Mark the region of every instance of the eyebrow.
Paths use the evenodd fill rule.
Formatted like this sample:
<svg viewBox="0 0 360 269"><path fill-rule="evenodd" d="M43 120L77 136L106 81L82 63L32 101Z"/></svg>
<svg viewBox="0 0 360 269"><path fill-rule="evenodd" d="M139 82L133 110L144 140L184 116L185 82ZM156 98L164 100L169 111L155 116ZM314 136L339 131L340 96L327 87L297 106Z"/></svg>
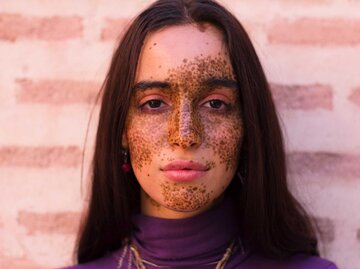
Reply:
<svg viewBox="0 0 360 269"><path fill-rule="evenodd" d="M231 88L235 90L239 89L238 88L238 84L235 80L226 78L210 78L204 81L204 85L212 89L219 87L222 87Z"/></svg>
<svg viewBox="0 0 360 269"><path fill-rule="evenodd" d="M138 90L143 91L152 88L166 89L170 88L170 83L161 81L140 81L133 86L133 90Z"/></svg>

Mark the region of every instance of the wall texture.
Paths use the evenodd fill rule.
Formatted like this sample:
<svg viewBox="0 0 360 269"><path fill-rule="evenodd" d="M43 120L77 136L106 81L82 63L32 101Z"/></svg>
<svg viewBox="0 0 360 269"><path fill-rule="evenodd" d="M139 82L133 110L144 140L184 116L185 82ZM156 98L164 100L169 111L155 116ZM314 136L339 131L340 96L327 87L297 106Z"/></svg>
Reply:
<svg viewBox="0 0 360 269"><path fill-rule="evenodd" d="M98 107L94 107L94 98L104 78L117 37L132 16L151 1L64 0L60 1L40 0L0 0L0 231L0 268L50 268L72 263L73 247L82 207L86 202L86 174L92 147ZM235 13L250 33L270 81L283 124L290 167L290 184L294 192L319 222L321 229L321 249L324 256L337 262L341 269L360 269L360 0L225 0L221 1ZM85 146L85 166L83 180L81 180L81 161ZM93 110L88 139L85 144L85 136L90 114Z"/></svg>

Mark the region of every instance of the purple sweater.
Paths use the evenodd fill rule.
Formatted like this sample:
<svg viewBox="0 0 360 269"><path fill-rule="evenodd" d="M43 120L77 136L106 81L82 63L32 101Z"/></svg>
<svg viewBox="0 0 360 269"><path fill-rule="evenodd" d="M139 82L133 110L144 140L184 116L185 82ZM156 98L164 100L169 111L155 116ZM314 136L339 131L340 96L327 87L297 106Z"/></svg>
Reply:
<svg viewBox="0 0 360 269"><path fill-rule="evenodd" d="M236 238L236 224L230 201L228 200L221 203L212 209L197 216L191 218L181 219L164 219L151 217L142 215L138 215L133 218L134 232L132 239L132 243L137 247L142 259L158 265L165 265L173 268L202 269L214 269L217 261L221 259L230 242ZM253 252L244 249L240 240L236 240L234 251L224 268L255 269L337 269L335 264L315 256L297 255L285 261L267 259ZM128 248L123 248L100 259L84 264L66 268L69 269L106 269L127 268L136 269L133 257ZM152 269L157 268L145 263L146 268ZM121 259L122 266L118 266Z"/></svg>

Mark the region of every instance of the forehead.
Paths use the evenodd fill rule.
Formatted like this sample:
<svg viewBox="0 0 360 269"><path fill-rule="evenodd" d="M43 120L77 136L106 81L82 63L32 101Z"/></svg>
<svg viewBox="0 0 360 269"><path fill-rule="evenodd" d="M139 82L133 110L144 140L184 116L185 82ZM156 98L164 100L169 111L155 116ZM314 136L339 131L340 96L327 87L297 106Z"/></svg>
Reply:
<svg viewBox="0 0 360 269"><path fill-rule="evenodd" d="M187 24L185 25L168 27L150 34L145 40L139 60L135 82L143 80L163 80L167 78L171 70L175 70L178 66L201 59L208 58L220 58L230 64L226 47L224 44L222 33L218 29L211 25L207 24L201 25Z"/></svg>

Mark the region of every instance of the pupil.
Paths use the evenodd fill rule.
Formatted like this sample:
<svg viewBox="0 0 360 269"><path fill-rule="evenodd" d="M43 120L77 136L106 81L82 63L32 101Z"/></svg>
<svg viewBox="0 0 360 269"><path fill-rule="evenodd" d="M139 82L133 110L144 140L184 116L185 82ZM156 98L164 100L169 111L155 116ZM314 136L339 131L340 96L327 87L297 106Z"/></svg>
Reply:
<svg viewBox="0 0 360 269"><path fill-rule="evenodd" d="M222 101L218 100L211 100L210 102L210 106L213 108L220 108L222 104Z"/></svg>
<svg viewBox="0 0 360 269"><path fill-rule="evenodd" d="M161 101L159 100L150 100L149 102L149 106L152 108L156 108L160 107L161 103Z"/></svg>

